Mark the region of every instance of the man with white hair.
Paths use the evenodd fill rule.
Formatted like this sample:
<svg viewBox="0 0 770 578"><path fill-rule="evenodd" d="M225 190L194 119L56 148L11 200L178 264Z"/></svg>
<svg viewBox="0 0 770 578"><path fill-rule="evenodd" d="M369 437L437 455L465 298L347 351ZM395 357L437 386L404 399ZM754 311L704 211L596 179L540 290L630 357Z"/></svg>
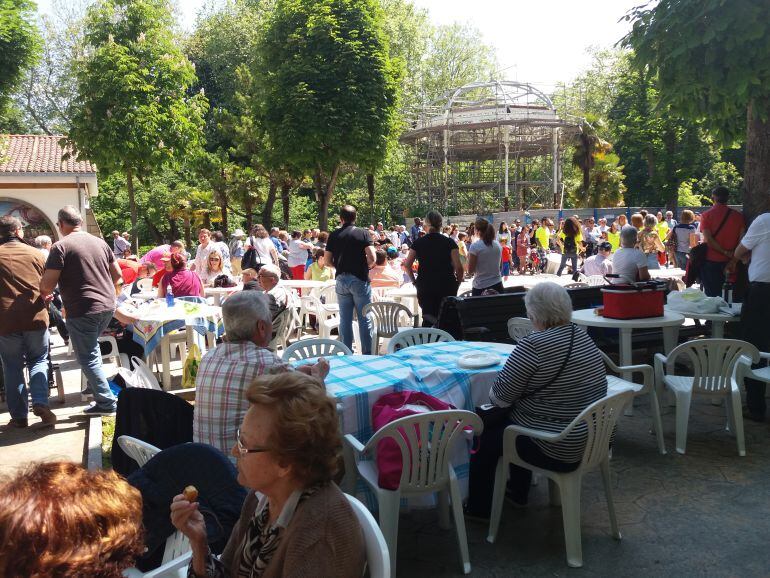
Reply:
<svg viewBox="0 0 770 578"><path fill-rule="evenodd" d="M624 284L633 283L639 281L646 281L650 279L648 268L647 259L644 253L635 247L638 233L635 227L627 225L620 231L620 239L621 247L614 254L612 260L612 272L619 277L611 279L613 284Z"/></svg>
<svg viewBox="0 0 770 578"><path fill-rule="evenodd" d="M124 253L126 250L130 250L130 242L121 235L119 231L116 230L112 231L113 243L113 251L114 255L118 258L123 258Z"/></svg>
<svg viewBox="0 0 770 578"><path fill-rule="evenodd" d="M273 320L284 310L289 306L290 300L289 294L286 289L280 282L280 270L278 266L272 264L262 265L257 275L257 280L260 286L268 296L269 307Z"/></svg>
<svg viewBox="0 0 770 578"><path fill-rule="evenodd" d="M228 456L236 438L236 433L249 406L245 392L254 379L261 375L293 370L273 352L267 349L272 333L272 320L266 295L255 291L242 291L234 294L226 300L222 307L222 311L226 340L203 356L196 379L196 399L193 426L193 441L213 445ZM329 363L322 357L317 363L300 366L298 370L323 380L328 373Z"/></svg>

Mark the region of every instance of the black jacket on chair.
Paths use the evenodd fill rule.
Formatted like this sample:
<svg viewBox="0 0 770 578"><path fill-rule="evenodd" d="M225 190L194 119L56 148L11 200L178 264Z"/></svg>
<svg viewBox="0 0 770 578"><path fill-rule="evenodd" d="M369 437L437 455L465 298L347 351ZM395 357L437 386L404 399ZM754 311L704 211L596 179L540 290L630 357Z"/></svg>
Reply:
<svg viewBox="0 0 770 578"><path fill-rule="evenodd" d="M175 530L170 521L170 505L174 496L181 493L187 485L194 485L199 493L199 508L206 522L209 545L214 554L219 554L224 548L239 517L247 491L237 481L237 470L227 457L217 449L209 445L197 443L184 443L162 451L128 477L129 483L141 491L143 502L143 521L147 551L137 562L137 567L144 571L157 567L162 560L166 540Z"/></svg>
<svg viewBox="0 0 770 578"><path fill-rule="evenodd" d="M159 448L164 449L193 440L193 406L188 402L174 395L162 391L139 388L127 388L120 392L118 397L116 419L111 458L114 470L124 476L128 476L140 466L122 451L117 442L120 435L129 435Z"/></svg>

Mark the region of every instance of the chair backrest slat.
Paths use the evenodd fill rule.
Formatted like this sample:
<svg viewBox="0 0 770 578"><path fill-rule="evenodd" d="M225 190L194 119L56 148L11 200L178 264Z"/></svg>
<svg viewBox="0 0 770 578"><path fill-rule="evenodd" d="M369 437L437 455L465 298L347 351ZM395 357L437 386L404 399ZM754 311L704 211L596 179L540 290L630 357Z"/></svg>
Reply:
<svg viewBox="0 0 770 578"><path fill-rule="evenodd" d="M718 393L732 388L733 379L736 366L741 357L745 356L755 361L759 359L759 353L756 347L748 342L732 339L699 339L684 343L673 350L668 357L668 374L676 374L676 360L681 357L685 358L692 367L693 391L703 393Z"/></svg>
<svg viewBox="0 0 770 578"><path fill-rule="evenodd" d="M399 328L403 327L401 320L405 318L409 319L410 325L414 326L415 317L411 310L403 304L387 301L371 302L363 307L363 315L369 317L373 323L373 330L381 337L393 337L399 332Z"/></svg>
<svg viewBox="0 0 770 578"><path fill-rule="evenodd" d="M508 333L515 344L521 339L525 337L534 331L534 327L529 319L525 317L514 317L508 320Z"/></svg>
<svg viewBox="0 0 770 578"><path fill-rule="evenodd" d="M633 398L633 391L628 390L607 396L595 402L583 411L575 421L586 425L586 445L582 461L581 468L589 469L599 464L607 455L610 440L618 419L623 409Z"/></svg>
<svg viewBox="0 0 770 578"><path fill-rule="evenodd" d="M307 339L298 341L288 346L283 354L283 361L288 362L325 356L349 355L353 353L345 344L338 340L334 339Z"/></svg>
<svg viewBox="0 0 770 578"><path fill-rule="evenodd" d="M398 332L389 342L387 352L390 354L405 348L426 343L443 342L447 342L454 341L454 338L448 333L442 330L433 328L415 328Z"/></svg>
<svg viewBox="0 0 770 578"><path fill-rule="evenodd" d="M400 483L400 489L405 492L412 490L428 491L441 486L445 483L449 474L450 452L455 443L463 439L462 433L466 427L470 427L477 436L484 429L481 420L475 413L463 410L445 410L425 413L401 418L386 425L375 433L367 444L367 450L375 448L382 439L393 439L400 449L402 461L402 473Z"/></svg>

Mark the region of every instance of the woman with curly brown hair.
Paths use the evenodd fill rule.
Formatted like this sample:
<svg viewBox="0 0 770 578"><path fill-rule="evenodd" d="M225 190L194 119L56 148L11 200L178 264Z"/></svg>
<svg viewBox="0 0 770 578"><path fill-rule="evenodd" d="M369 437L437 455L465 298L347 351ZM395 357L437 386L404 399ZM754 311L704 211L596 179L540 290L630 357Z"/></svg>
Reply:
<svg viewBox="0 0 770 578"><path fill-rule="evenodd" d="M189 576L201 577L250 576L265 578L283 576L333 576L341 578L359 578L363 572L365 560L364 542L359 524L345 497L332 480L336 473L341 444L335 405L318 379L298 372L289 372L256 378L246 393L250 406L244 418L231 452L237 461L239 483L251 489L245 501L241 515L220 558L214 558L208 548L205 522L196 502L187 501L180 493L171 504L171 522L189 538L193 554Z"/></svg>
<svg viewBox="0 0 770 578"><path fill-rule="evenodd" d="M0 576L7 578L81 577L117 578L122 576L122 571L131 566L144 549L142 529L142 499L140 493L112 470L89 471L77 464L69 462L47 462L34 464L0 484Z"/></svg>

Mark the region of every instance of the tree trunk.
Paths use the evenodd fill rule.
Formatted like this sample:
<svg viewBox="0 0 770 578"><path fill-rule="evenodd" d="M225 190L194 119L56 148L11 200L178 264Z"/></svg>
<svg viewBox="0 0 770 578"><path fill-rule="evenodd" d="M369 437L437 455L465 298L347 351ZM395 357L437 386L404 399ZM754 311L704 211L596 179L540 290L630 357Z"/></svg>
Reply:
<svg viewBox="0 0 770 578"><path fill-rule="evenodd" d="M374 174L370 173L366 175L367 187L368 194L369 200L370 218L372 224L376 224L377 220L375 213L375 185Z"/></svg>
<svg viewBox="0 0 770 578"><path fill-rule="evenodd" d="M137 218L138 220L137 210L134 187L133 184L133 171L129 168L125 168L127 189L128 193L130 210L132 246L134 254L138 255L139 251L139 247L137 235Z"/></svg>
<svg viewBox="0 0 770 578"><path fill-rule="evenodd" d="M674 165L674 161L676 150L676 135L673 130L668 129L663 136L666 153L666 157L664 161L665 173L665 181L664 190L666 209L670 210L676 214L678 201L678 185L676 177L676 170Z"/></svg>
<svg viewBox="0 0 770 578"><path fill-rule="evenodd" d="M162 244L164 239L164 235L163 234L154 223L153 223L144 215L143 220L146 225L151 233L154 241L156 245Z"/></svg>
<svg viewBox="0 0 770 578"><path fill-rule="evenodd" d="M322 170L320 165L317 166L314 177L316 193L316 199L318 203L319 211L319 228L323 231L328 231L328 208L336 186L336 183L339 172L339 163L334 168L328 182L324 182Z"/></svg>
<svg viewBox="0 0 770 578"><path fill-rule="evenodd" d="M272 226L272 217L274 205L276 200L277 188L277 183L275 179L271 177L269 183L269 189L262 213L262 225L269 231Z"/></svg>
<svg viewBox="0 0 770 578"><path fill-rule="evenodd" d="M176 219L168 218L169 226L169 237L170 235L169 241L171 242L179 238L179 232L178 225Z"/></svg>
<svg viewBox="0 0 770 578"><path fill-rule="evenodd" d="M253 216L254 202L253 197L247 196L243 204L246 215L246 230L248 235L250 235L253 227Z"/></svg>
<svg viewBox="0 0 770 578"><path fill-rule="evenodd" d="M283 224L284 228L288 231L289 227L290 211L290 195L292 184L290 181L284 181L281 186L281 198L282 208Z"/></svg>
<svg viewBox="0 0 770 578"><path fill-rule="evenodd" d="M750 103L748 110L746 157L744 169L743 194L743 210L747 223L751 221L760 214L770 211L770 120L762 121L759 109L764 109L765 115L770 109L770 98L763 101Z"/></svg>
<svg viewBox="0 0 770 578"><path fill-rule="evenodd" d="M229 232L228 211L228 198L226 188L224 181L225 177L223 169L222 171L222 184L214 190L215 197L219 205L221 216L221 229L227 238Z"/></svg>
<svg viewBox="0 0 770 578"><path fill-rule="evenodd" d="M189 218L185 218L183 222L184 233L185 243L186 248L191 247L191 222Z"/></svg>

